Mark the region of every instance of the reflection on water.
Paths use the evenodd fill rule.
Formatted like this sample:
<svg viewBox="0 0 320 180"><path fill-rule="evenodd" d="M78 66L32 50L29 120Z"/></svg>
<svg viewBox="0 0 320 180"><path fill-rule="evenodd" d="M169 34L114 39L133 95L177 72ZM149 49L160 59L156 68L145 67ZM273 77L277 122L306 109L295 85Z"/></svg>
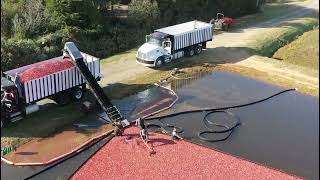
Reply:
<svg viewBox="0 0 320 180"><path fill-rule="evenodd" d="M167 87L176 92L181 88L182 88L190 84L196 80L201 79L208 75L208 74L212 74L209 72L199 72L193 75L192 76L192 77L177 79L172 79L166 87Z"/></svg>
<svg viewBox="0 0 320 180"><path fill-rule="evenodd" d="M204 116L203 112L187 114L161 119L164 123L173 124L184 129L182 136L196 143L210 147L248 160L266 165L293 174L311 179L319 179L319 109L318 111L319 102L318 98L304 95L298 92L292 91L280 95L258 104L250 106L228 110L240 118L241 125L237 128L227 141L216 143L204 142L199 139L197 133L206 128L202 121ZM217 71L211 74L200 75L192 79L177 80L173 80L170 86L178 94L179 98L178 102L169 110L157 115L161 115L184 111L192 109L213 108L217 108L244 104L262 99L279 92L283 90L283 88L245 77L236 74ZM217 120L223 120L224 116L213 116L212 119ZM154 124L158 121L152 121Z"/></svg>
<svg viewBox="0 0 320 180"><path fill-rule="evenodd" d="M167 89L161 87L155 86L153 86L153 87L144 91L138 93L138 94L127 97L117 101L112 102L118 107L118 108L123 116L129 121L133 121L137 119L158 111L167 107L168 107L176 101L177 97L175 94L173 94Z"/></svg>

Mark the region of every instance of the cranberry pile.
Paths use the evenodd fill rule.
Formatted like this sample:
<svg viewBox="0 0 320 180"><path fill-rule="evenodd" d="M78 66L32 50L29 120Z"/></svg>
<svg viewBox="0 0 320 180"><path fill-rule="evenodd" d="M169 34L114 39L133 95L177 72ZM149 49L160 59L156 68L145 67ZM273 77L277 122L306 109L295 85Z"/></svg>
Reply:
<svg viewBox="0 0 320 180"><path fill-rule="evenodd" d="M64 70L69 68L74 67L74 65L71 61L70 59L66 58L64 59L62 59L49 61L46 63L42 64L38 66L35 66L19 74L22 83L23 82L24 82L39 78L50 74Z"/></svg>

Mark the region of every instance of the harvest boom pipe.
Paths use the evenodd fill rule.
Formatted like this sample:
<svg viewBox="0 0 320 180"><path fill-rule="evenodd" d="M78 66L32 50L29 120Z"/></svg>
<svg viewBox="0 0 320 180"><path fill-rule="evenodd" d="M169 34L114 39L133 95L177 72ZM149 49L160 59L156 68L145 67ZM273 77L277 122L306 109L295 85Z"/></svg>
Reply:
<svg viewBox="0 0 320 180"><path fill-rule="evenodd" d="M113 105L109 99L105 94L103 90L95 79L90 72L83 59L84 59L79 50L73 42L67 42L64 47L65 53L63 54L68 55L69 55L77 69L79 70L90 88L89 87L90 90L97 100L102 108L106 113L109 118L112 122L115 127L115 131L116 135L121 135L124 127L128 126L129 124L127 120L123 118L123 117L117 108Z"/></svg>

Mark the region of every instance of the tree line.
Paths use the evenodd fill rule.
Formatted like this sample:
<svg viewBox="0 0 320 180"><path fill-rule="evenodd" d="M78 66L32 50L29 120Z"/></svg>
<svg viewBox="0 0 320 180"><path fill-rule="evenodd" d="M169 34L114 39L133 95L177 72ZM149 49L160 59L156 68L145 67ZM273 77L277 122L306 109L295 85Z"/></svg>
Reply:
<svg viewBox="0 0 320 180"><path fill-rule="evenodd" d="M144 42L145 36L157 28L163 27L196 19L208 22L214 17L218 11L232 17L237 17L248 14L257 12L261 3L259 0L27 0L1 0L1 70L6 70L54 57L61 55L61 50L66 41L73 41L85 52L101 58L135 47Z"/></svg>

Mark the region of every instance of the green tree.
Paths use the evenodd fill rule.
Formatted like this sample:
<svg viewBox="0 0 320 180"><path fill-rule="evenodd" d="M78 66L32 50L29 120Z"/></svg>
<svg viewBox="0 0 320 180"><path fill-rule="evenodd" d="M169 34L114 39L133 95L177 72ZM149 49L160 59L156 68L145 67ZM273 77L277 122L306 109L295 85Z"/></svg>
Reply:
<svg viewBox="0 0 320 180"><path fill-rule="evenodd" d="M135 21L140 29L142 29L143 28L149 30L147 31L151 31L156 27L158 20L159 22L159 17L160 11L159 13L158 5L156 1L146 0L132 0L129 5L128 8L128 12L129 18L130 18Z"/></svg>
<svg viewBox="0 0 320 180"><path fill-rule="evenodd" d="M100 19L95 5L94 0L46 0L46 10L50 16L50 24L51 28L56 29L61 29L67 26L71 26L78 27L82 29L86 29L92 27L98 23Z"/></svg>
<svg viewBox="0 0 320 180"><path fill-rule="evenodd" d="M20 6L21 8L21 2L18 1L16 2L12 0L1 0L1 35L8 38L12 36L13 34L13 21L12 21L15 15L15 13L16 15Z"/></svg>

